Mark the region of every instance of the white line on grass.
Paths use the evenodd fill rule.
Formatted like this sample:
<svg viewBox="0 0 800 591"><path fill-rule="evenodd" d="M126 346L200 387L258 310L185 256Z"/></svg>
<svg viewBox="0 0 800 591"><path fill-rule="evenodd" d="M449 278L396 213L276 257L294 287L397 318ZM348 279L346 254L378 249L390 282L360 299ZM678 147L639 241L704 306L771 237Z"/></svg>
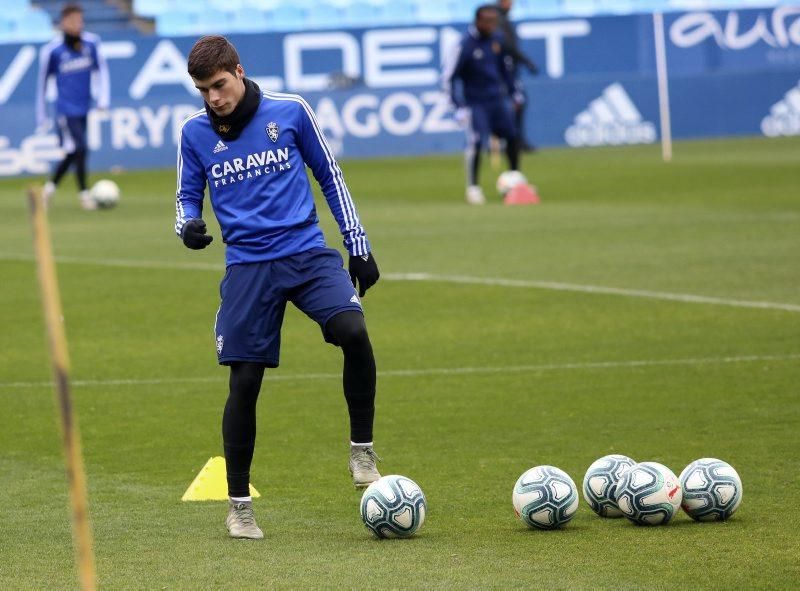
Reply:
<svg viewBox="0 0 800 591"><path fill-rule="evenodd" d="M784 303L757 301L749 301L698 295L610 287L545 281L486 278L452 275L436 275L424 273L410 273L389 275L389 280L444 282L465 284L544 289L548 290L577 292L653 299L691 303L697 303L749 308L771 309L794 312L800 312L800 305Z"/></svg>
<svg viewBox="0 0 800 591"><path fill-rule="evenodd" d="M615 361L551 364L507 366L467 367L415 369L386 370L377 372L379 377L412 377L491 374L506 373L532 373L544 371L609 369L665 366L714 365L752 362L800 360L800 353L787 355L742 356L711 358ZM70 383L76 387L97 387L134 385L138 386L201 383L212 383L228 381L227 375L190 378L119 379L103 380L74 380ZM340 379L342 373L321 373L274 375L268 372L265 379L269 381L294 381ZM48 381L28 382L0 382L0 388L32 388L50 386L54 383Z"/></svg>
<svg viewBox="0 0 800 591"><path fill-rule="evenodd" d="M447 283L539 289L619 296L744 308L767 309L800 313L800 305L787 303L742 300L709 296L579 284L545 281L496 278L486 278L456 275L440 275L425 273L388 273L381 275L385 280L396 281L442 282ZM56 262L63 264L78 264L129 268L214 271L221 272L224 268L222 264L116 259L98 259L75 257L57 257ZM0 260L27 261L35 260L32 254L0 253Z"/></svg>

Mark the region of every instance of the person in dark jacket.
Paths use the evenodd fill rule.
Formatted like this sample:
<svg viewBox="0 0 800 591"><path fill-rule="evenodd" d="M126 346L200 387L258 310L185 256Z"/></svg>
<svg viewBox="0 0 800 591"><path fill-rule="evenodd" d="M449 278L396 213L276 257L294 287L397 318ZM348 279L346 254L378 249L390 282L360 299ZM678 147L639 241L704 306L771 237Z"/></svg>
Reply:
<svg viewBox="0 0 800 591"><path fill-rule="evenodd" d="M498 31L502 34L506 51L513 61L511 70L517 87L524 96L524 100L516 106L515 118L520 147L522 151L531 151L535 149L532 143L526 141L524 122L525 111L528 103L527 97L519 80L521 66L527 68L530 73L534 75L538 74L538 67L525 53L520 50L516 29L510 17L510 13L513 6L513 0L498 0L497 4L499 15Z"/></svg>

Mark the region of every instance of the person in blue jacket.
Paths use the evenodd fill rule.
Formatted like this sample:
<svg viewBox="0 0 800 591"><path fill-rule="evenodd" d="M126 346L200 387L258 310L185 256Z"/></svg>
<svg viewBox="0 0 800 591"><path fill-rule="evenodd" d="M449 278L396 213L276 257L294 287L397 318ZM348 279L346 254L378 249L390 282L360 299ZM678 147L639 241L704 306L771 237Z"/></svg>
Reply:
<svg viewBox="0 0 800 591"><path fill-rule="evenodd" d="M81 206L85 209L96 209L97 205L90 196L87 186L87 161L88 157L87 130L87 117L92 104L93 84L96 91L96 106L102 111L109 107L110 88L107 64L100 48L100 40L98 36L84 31L83 11L80 5L70 3L62 8L60 22L62 34L40 49L36 105L37 133L45 133L51 129L52 121L48 116L46 104L46 93L48 78L55 77L57 96L55 108L55 121L60 143L66 154L53 173L52 177L45 185L43 193L46 204L51 200L58 184L72 165L75 169Z"/></svg>
<svg viewBox="0 0 800 591"><path fill-rule="evenodd" d="M256 436L256 404L265 370L279 365L281 327L287 302L291 302L320 325L325 340L344 351L343 384L350 420L350 470L355 487L362 488L380 478L373 449L373 432L376 367L360 299L379 278L379 271L366 234L340 168L309 104L298 95L262 91L245 73L236 49L225 37L215 35L199 38L188 56L188 71L206 103L203 109L188 117L181 129L177 158L176 232L189 249L203 249L213 241L202 218L204 193L207 189L226 247L226 272L220 286L221 302L215 322L215 341L218 363L230 367L230 390L223 414L222 431L230 501L226 524L231 538L260 538L264 535L255 522L249 488L249 477ZM339 251L326 247L305 168L310 168L338 225L349 257L348 274Z"/></svg>
<svg viewBox="0 0 800 591"><path fill-rule="evenodd" d="M477 8L474 22L445 63L442 75L443 88L449 95L456 113L455 118L466 130L465 158L467 177L466 199L468 203L476 205L485 203L485 197L479 183L480 158L483 146L491 133L505 141L510 170L518 170L520 149L518 132L513 111L524 101L524 97L517 87L513 71L513 56L509 53L502 37L497 31L499 14L496 5L484 5Z"/></svg>

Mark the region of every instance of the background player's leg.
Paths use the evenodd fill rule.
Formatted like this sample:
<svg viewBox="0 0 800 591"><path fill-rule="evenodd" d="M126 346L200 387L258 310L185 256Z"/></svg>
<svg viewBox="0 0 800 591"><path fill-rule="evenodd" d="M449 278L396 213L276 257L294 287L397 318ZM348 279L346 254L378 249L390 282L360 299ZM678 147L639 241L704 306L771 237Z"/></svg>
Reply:
<svg viewBox="0 0 800 591"><path fill-rule="evenodd" d="M76 148L75 153L75 163L76 179L78 185L81 205L83 209L92 210L97 208L97 205L90 195L87 186L87 172L88 146L86 134L87 126L87 118L85 117L71 117L67 118L67 123L69 131Z"/></svg>
<svg viewBox="0 0 800 591"><path fill-rule="evenodd" d="M491 128L493 133L504 139L506 144L506 154L510 170L519 170L520 137L517 131L512 107L505 101L501 101L493 105L491 116L492 120Z"/></svg>
<svg viewBox="0 0 800 591"><path fill-rule="evenodd" d="M510 170L519 170L519 164L520 142L519 137L515 136L510 138L506 139L506 153L508 160Z"/></svg>
<svg viewBox="0 0 800 591"><path fill-rule="evenodd" d="M74 154L75 168L77 185L80 192L83 193L87 190L87 151L84 149L79 149Z"/></svg>
<svg viewBox="0 0 800 591"><path fill-rule="evenodd" d="M328 321L326 328L327 332L342 349L344 356L343 381L344 394L347 402L350 419L351 442L355 444L365 444L373 442L374 405L376 389L376 365L363 314L355 311L345 311L338 314Z"/></svg>
<svg viewBox="0 0 800 591"><path fill-rule="evenodd" d="M58 185L63 177L66 173L74 161L76 156L76 152L72 152L67 154L57 167L52 177L51 181L54 185Z"/></svg>
<svg viewBox="0 0 800 591"><path fill-rule="evenodd" d="M465 197L468 203L474 205L484 204L486 200L479 183L481 157L483 146L483 138L488 136L488 122L487 113L483 105L475 104L470 106L470 114L466 131L466 139L465 160L467 179L467 185Z"/></svg>
<svg viewBox="0 0 800 591"><path fill-rule="evenodd" d="M230 366L230 390L223 415L222 428L229 496L236 498L244 498L249 497L250 468L254 451L256 435L256 405L264 373L264 365L256 363L236 362Z"/></svg>
<svg viewBox="0 0 800 591"><path fill-rule="evenodd" d="M465 154L465 160L468 186L479 186L479 177L482 148L482 143L478 137L477 139L473 139L472 143L468 144Z"/></svg>

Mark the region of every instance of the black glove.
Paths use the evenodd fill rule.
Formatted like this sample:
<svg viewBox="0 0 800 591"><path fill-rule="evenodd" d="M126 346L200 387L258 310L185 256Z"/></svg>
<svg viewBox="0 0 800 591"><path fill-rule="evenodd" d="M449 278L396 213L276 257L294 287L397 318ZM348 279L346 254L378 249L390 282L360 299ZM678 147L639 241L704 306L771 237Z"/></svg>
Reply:
<svg viewBox="0 0 800 591"><path fill-rule="evenodd" d="M363 256L351 255L349 259L349 272L354 288L358 285L359 291L359 297L363 297L368 289L378 281L380 275L379 270L373 255L370 253Z"/></svg>
<svg viewBox="0 0 800 591"><path fill-rule="evenodd" d="M195 218L187 221L184 225L181 232L181 237L186 247L195 250L204 249L212 242L213 237L207 234L206 223L201 219Z"/></svg>

